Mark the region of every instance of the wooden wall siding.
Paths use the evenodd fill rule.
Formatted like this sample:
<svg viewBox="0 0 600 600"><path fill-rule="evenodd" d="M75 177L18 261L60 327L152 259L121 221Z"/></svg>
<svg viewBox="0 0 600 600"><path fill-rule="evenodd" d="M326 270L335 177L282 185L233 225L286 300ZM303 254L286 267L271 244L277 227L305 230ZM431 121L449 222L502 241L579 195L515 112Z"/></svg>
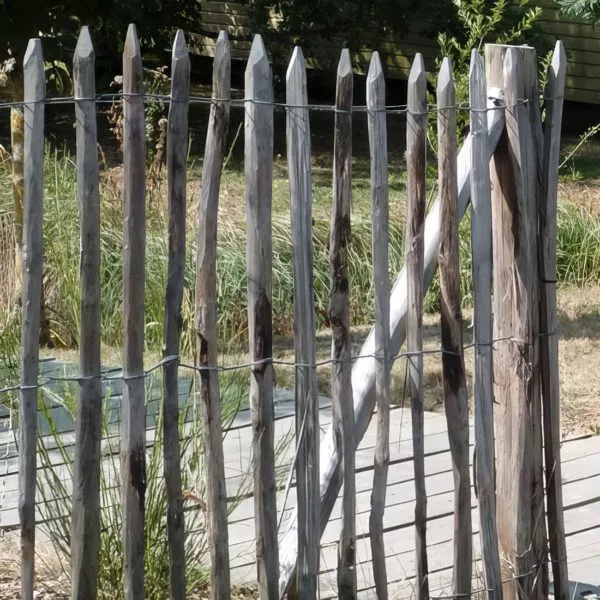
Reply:
<svg viewBox="0 0 600 600"><path fill-rule="evenodd" d="M568 61L565 94L566 100L596 104L600 103L600 26L595 27L577 19L570 19L560 15L553 0L538 0L534 3L544 8L540 23L542 30L548 34L552 42L558 37L565 45ZM216 34L224 27L232 37L245 37L247 40L231 40L232 59L245 61L249 54L252 35L247 6L237 2L202 1L202 30ZM407 34L399 43L390 42L378 47L387 79L407 79L414 56L418 51L423 54L427 68L431 68L438 51L436 41L414 34ZM337 65L341 40L334 39L321 42L310 50L306 60L307 67L334 71ZM190 34L190 48L195 54L213 56L215 39L201 34ZM370 48L366 47L353 58L357 71L366 74L371 54Z"/></svg>

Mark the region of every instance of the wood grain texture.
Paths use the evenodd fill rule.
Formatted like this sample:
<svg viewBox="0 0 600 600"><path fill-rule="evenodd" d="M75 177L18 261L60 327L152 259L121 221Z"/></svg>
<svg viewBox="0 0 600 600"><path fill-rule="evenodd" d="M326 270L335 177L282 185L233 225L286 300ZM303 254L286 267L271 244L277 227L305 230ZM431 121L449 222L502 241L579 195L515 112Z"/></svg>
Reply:
<svg viewBox="0 0 600 600"><path fill-rule="evenodd" d="M534 430L537 378L536 359L537 337L537 255L536 250L537 220L536 159L530 118L525 103L524 55L531 48L485 45L488 84L503 87L506 105L506 131L494 155L492 166L492 210L494 339L509 338L496 345L494 355L494 379L496 454L502 459L497 462L497 496L503 500L497 503L497 522L504 580L512 579L504 584L504 596L511 598L519 596L535 597L542 577L532 575L532 567L536 562L535 530L540 521L534 524L532 515L535 451Z"/></svg>
<svg viewBox="0 0 600 600"><path fill-rule="evenodd" d="M144 342L145 230L145 126L143 94L144 90L141 51L135 25L129 25L123 55L123 160L124 250L123 254L124 316L124 351L121 461L122 485L125 600L140 600L144 598L145 506L146 476L145 451L145 383L143 359Z"/></svg>
<svg viewBox="0 0 600 600"><path fill-rule="evenodd" d="M469 409L463 350L461 296L461 275L460 271L457 193L457 172L456 99L454 78L449 58L443 58L437 82L438 185L441 208L441 223L442 235L438 260L440 270L442 363L444 383L444 401L454 477L454 533L453 594L469 596L471 592L472 562L471 489L469 467Z"/></svg>
<svg viewBox="0 0 600 600"><path fill-rule="evenodd" d="M375 353L378 358L375 376L375 388L377 412L377 437L374 455L374 468L369 529L374 578L378 599L385 600L388 596L385 547L383 537L383 528L389 460L390 398L389 315L389 294L390 288L388 266L389 227L387 138L385 104L385 80L379 54L374 52L371 59L367 80L367 98L370 156L372 239L373 273L375 296Z"/></svg>
<svg viewBox="0 0 600 600"><path fill-rule="evenodd" d="M80 313L80 371L82 378L79 383L76 423L76 442L73 471L73 502L71 532L71 554L72 600L94 600L97 596L98 565L100 546L100 478L102 411L100 304L101 300L100 277L100 206L96 111L95 94L95 55L88 27L82 27L73 59L73 76L75 103L77 184L81 234L80 284L81 290Z"/></svg>
<svg viewBox="0 0 600 600"><path fill-rule="evenodd" d="M558 328L556 286L556 244L558 168L560 156L561 129L567 59L562 42L557 41L548 71L544 97L546 101L546 117L544 131L542 187L539 216L541 258L540 267L540 356L542 380L544 445L545 454L548 534L552 566L554 593L556 600L569 600L567 557L563 511L561 452L560 403L558 348Z"/></svg>
<svg viewBox="0 0 600 600"><path fill-rule="evenodd" d="M429 597L426 532L427 500L424 471L423 392L423 335L422 322L423 314L424 230L426 195L425 185L426 169L426 128L427 124L426 75L422 54L416 54L408 81L407 144L407 212L405 258L407 273L407 311L408 393L411 404L416 502L415 507L415 533L417 572L416 597L420 600Z"/></svg>
<svg viewBox="0 0 600 600"><path fill-rule="evenodd" d="M352 371L352 389L355 414L354 443L358 444L367 430L375 405L375 394L374 387L376 360L373 356L374 350L374 332L371 330L359 353L362 358L354 363ZM337 455L333 430L331 426L321 440L320 469L321 504L321 531L325 528L338 496L342 484L340 463L342 458ZM390 352L392 356L398 352L405 338L407 310L406 266L399 273L390 295ZM423 279L424 289L430 285L436 269L438 253L441 236L440 221L441 217L439 200L435 200L429 212L425 224L424 275ZM297 556L297 511L290 520L280 545L280 590L287 590L295 572ZM464 215L468 202L470 190L469 180L470 168L471 136L468 135L460 151L458 161L458 211L460 219ZM488 113L488 125L489 143L486 149L487 159L494 150L504 127L504 111L493 110Z"/></svg>
<svg viewBox="0 0 600 600"><path fill-rule="evenodd" d="M351 372L351 349L349 307L348 247L351 242L351 217L352 181L351 177L352 157L352 122L353 82L352 64L349 49L344 49L341 54L337 72L333 170L333 200L330 239L330 278L329 315L332 333L332 404L334 436L336 443L336 451L340 457L343 481L342 520L338 550L337 576L338 596L344 600L353 600L357 593L356 558L356 522L354 419L354 409L352 401Z"/></svg>
<svg viewBox="0 0 600 600"><path fill-rule="evenodd" d="M253 425L254 487L257 572L259 593L262 600L277 600L279 575L275 466L273 393L274 377L272 360L272 181L273 159L273 106L265 103L273 102L273 87L271 69L262 37L255 35L245 73L245 98L258 101L245 103L245 144L244 159L246 186L248 307L250 362L255 363L250 376L250 403Z"/></svg>
<svg viewBox="0 0 600 600"><path fill-rule="evenodd" d="M24 185L22 265L23 269L19 409L19 516L21 528L21 599L33 600L34 586L36 464L37 408L38 390L40 330L43 266L44 126L45 75L41 40L32 38L28 44L23 63L24 89Z"/></svg>
<svg viewBox="0 0 600 600"><path fill-rule="evenodd" d="M221 31L215 47L212 97L224 102L213 102L211 106L203 164L196 263L196 305L195 316L197 367L201 369L196 381L197 391L203 411L208 526L211 561L211 595L214 600L223 600L230 597L230 576L227 513L227 496L225 484L219 375L215 368L218 363L216 268L217 224L220 181L230 113L231 57L227 32Z"/></svg>
<svg viewBox="0 0 600 600"><path fill-rule="evenodd" d="M184 287L186 238L186 177L188 142L188 119L190 84L190 61L183 31L178 30L173 41L171 75L171 102L169 108L167 131L167 153L166 157L168 209L168 253L167 282L165 292L164 358L179 356L182 321L182 304ZM186 596L186 576L185 537L180 457L179 428L178 359L171 359L163 365L163 401L164 469L167 498L167 528L170 563L170 600L183 600Z"/></svg>
<svg viewBox="0 0 600 600"><path fill-rule="evenodd" d="M309 112L307 106L306 67L301 48L295 47L286 75L286 103L295 107L287 109L287 150L291 208L291 217L294 263L294 309L295 363L303 366L297 366L295 372L296 440L298 446L296 472L298 503L298 556L297 593L299 598L310 600L318 596L319 548L320 535L319 518L320 511L319 478L319 441L320 437L317 382L315 364L315 333L313 287L312 209L310 137ZM300 436L303 421L305 430Z"/></svg>
<svg viewBox="0 0 600 600"><path fill-rule="evenodd" d="M502 598L502 589L496 515L494 426L493 395L492 314L492 225L488 138L486 119L487 91L483 62L477 50L472 51L469 77L470 83L469 93L471 110L470 117L471 139L471 234L473 291L474 375L475 446L477 454L475 476L479 513L484 578L488 599L495 600Z"/></svg>
<svg viewBox="0 0 600 600"><path fill-rule="evenodd" d="M524 47L523 52L523 62L524 96L530 129L526 138L530 160L530 167L525 174L529 196L527 206L531 212L529 217L533 224L530 246L534 275L530 286L533 335L532 358L532 474L531 493L532 553L534 597L546 599L548 595L549 584L548 573L548 549L545 514L545 498L543 452L543 430L540 352L540 281L541 247L538 228L539 214L542 201L543 141L538 75L538 61L535 49Z"/></svg>

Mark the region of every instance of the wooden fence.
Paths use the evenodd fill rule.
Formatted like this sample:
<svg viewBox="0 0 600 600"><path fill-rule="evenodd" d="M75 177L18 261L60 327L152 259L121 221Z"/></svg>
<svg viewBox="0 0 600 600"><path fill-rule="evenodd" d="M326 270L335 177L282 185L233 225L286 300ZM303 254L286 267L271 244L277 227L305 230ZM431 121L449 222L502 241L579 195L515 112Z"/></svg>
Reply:
<svg viewBox="0 0 600 600"><path fill-rule="evenodd" d="M342 485L343 508L337 566L338 595L343 598L356 598L354 452L376 408L377 432L369 530L377 598L388 598L383 522L390 451L390 371L393 360L405 355L412 416L417 580L415 596L428 598L427 498L424 468L423 296L440 264L441 330L444 395L454 478L454 573L452 597L470 597L472 590L471 478L469 468L469 409L462 328L458 227L470 201L473 272L475 475L486 595L490 598L546 598L551 564L556 598L569 598L562 504L556 316L556 213L558 160L566 61L562 43L556 45L543 98L546 121L542 124L534 48L486 45L485 60L474 49L471 61L469 106L457 105L451 63L444 59L437 82L437 106L428 105L424 62L417 54L408 80L408 106L386 107L384 74L377 53L373 54L367 79L367 107L353 107L351 59L343 50L338 71L335 110L330 300L333 427L320 436L317 390L313 293L310 117L303 50L295 48L288 69L286 103L276 105L267 51L257 35L249 55L245 84L245 147L250 397L252 420L257 582L261 598L317 598L320 538ZM102 403L100 351L100 217L93 45L86 27L82 29L74 60L78 193L81 212L81 354L73 477L72 552L72 598L96 599L100 536L99 501ZM124 221L124 353L121 457L125 592L127 600L144 598L145 403L144 338L145 164L144 95L141 53L134 25L129 27L123 55L124 157L123 201ZM212 598L230 597L228 523L222 434L217 337L216 245L220 179L231 105L229 44L223 32L215 46L213 90L203 166L196 262L196 391L203 413ZM19 510L21 529L22 599L34 598L36 439L43 248L44 68L41 40L31 40L24 60L25 176L21 377L19 388ZM165 293L164 370L164 471L168 500L171 599L186 598L183 506L178 426L177 384L185 253L187 114L190 101L189 62L183 33L178 32L174 40L167 148L169 223L168 281ZM274 444L271 203L273 163L273 112L279 105L287 111L287 151L294 257L296 443L295 460L297 514L278 545ZM350 354L348 253L351 222L352 111L367 112L371 163L375 327L358 356ZM390 291L388 260L388 169L386 117L391 112L407 115L407 182L406 264ZM437 116L437 199L426 214L427 121ZM470 112L470 133L457 151L457 112Z"/></svg>

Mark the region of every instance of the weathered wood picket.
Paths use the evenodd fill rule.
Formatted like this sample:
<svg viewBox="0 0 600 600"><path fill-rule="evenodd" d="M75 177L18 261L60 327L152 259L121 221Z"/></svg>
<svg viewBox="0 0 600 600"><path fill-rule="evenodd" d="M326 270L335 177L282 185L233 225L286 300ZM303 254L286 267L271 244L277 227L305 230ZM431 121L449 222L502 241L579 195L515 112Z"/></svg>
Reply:
<svg viewBox="0 0 600 600"><path fill-rule="evenodd" d="M415 507L415 597L430 598L423 394L423 297L440 263L441 359L454 491L453 598L474 594L472 503L477 500L484 589L488 598L546 598L551 563L555 597L568 600L568 580L561 480L556 289L556 220L557 178L566 58L561 42L556 45L545 92L546 118L542 126L533 48L489 45L485 48L486 70L479 52L472 51L470 79L470 133L457 151L457 106L452 64L443 60L437 82L437 106L427 105L423 56L416 55L408 82L407 127L406 264L390 291L387 127L384 74L379 55L374 52L366 81L367 107L353 107L353 79L350 52L342 51L337 73L330 252L331 387L333 422L321 436L318 396L314 305L310 123L305 60L301 49L295 47L286 76L287 152L294 273L295 415L296 454L290 469L295 472L296 508L283 531L279 531L275 458L273 326L273 253L271 213L275 106L271 68L262 38L255 36L246 69L244 107L249 347L249 370L252 423L256 578L260 599L319 598L321 539L342 485L342 509L337 550L337 594L346 600L371 593L357 585L357 497L355 452L375 411L377 428L367 537L376 597L389 597L389 568L385 525L390 453L391 365L400 355L406 360L408 393L411 404ZM92 600L98 597L102 387L100 348L100 205L93 45L87 28L82 29L74 59L78 195L81 214L81 343L73 479L71 547L72 598ZM145 167L144 87L140 44L133 24L128 30L123 53L124 146L123 151L124 300L123 417L121 452L125 598L144 599L146 417L144 355L145 221ZM231 61L228 37L223 31L215 46L212 94L200 193L196 265L196 397L202 409L208 542L210 553L212 599L231 597L228 503L222 430L217 315L217 233L220 184L231 106ZM31 40L24 59L25 171L21 369L19 392L19 501L22 599L34 600L36 439L43 235L44 72L41 40ZM190 102L190 63L183 32L178 31L173 46L166 163L168 188L168 263L163 360L164 458L171 599L186 598L185 528L180 457L178 382L186 239L188 112ZM375 326L358 355L352 355L349 317L352 172L352 112L367 112L371 163L372 243ZM471 198L474 350L474 498L471 492L469 397L465 368L458 231ZM438 196L426 215L427 121L437 117Z"/></svg>

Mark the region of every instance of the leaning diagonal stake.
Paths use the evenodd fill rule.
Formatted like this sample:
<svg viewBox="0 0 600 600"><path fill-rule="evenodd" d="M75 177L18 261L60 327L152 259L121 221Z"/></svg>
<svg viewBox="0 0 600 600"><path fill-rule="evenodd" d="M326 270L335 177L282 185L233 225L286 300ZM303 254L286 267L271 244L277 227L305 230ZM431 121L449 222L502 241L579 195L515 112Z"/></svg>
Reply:
<svg viewBox="0 0 600 600"><path fill-rule="evenodd" d="M352 373L353 398L355 411L355 446L359 444L368 427L375 404L374 384L377 360L372 356L374 352L374 332L371 331L360 352L361 359L356 360ZM320 482L321 498L320 525L322 533L328 521L342 484L339 467L341 458L336 454L332 428L330 427L321 442L320 451ZM405 337L407 304L406 269L403 267L392 290L390 300L390 355L396 355ZM430 285L437 266L437 259L441 235L440 224L440 203L436 200L426 218L424 240L425 244L424 259L424 290ZM297 515L294 515L280 546L280 596L286 592L295 572L297 555ZM458 212L460 219L465 214L470 192L469 186L471 139L470 134L465 141L458 156ZM488 114L488 159L494 151L504 127L504 110L491 110ZM496 90L489 90L488 96L496 98Z"/></svg>
<svg viewBox="0 0 600 600"><path fill-rule="evenodd" d="M569 592L563 512L562 486L560 452L560 408L556 296L556 211L560 138L567 59L563 45L559 40L556 45L548 74L546 89L546 114L543 167L542 195L540 206L540 231L542 252L540 268L541 274L540 339L543 405L548 523L548 535L552 564L554 587L554 597L558 600L568 600Z"/></svg>

